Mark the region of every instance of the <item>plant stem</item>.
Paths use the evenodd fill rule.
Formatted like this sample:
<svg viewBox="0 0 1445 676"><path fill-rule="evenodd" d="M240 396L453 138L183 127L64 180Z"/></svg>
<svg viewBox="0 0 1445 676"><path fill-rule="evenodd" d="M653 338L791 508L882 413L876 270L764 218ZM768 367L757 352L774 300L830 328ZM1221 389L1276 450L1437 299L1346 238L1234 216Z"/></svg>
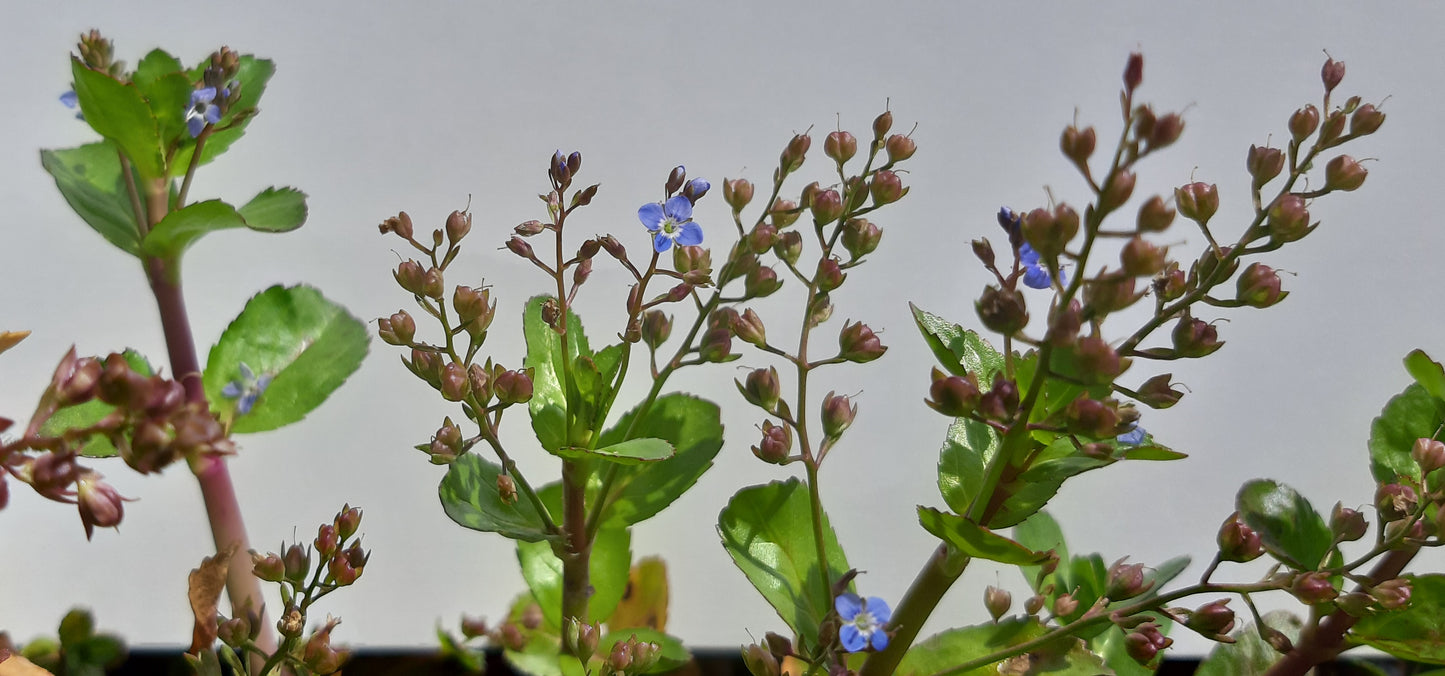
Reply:
<svg viewBox="0 0 1445 676"><path fill-rule="evenodd" d="M255 642L266 651L275 647L275 638L265 612L259 583L252 573L248 542L239 504L224 459L219 457L199 457L190 464L200 486L216 549L219 553L231 545L236 547L228 569L227 592L234 613L248 605L260 614L260 632ZM203 388L202 375L188 318L180 280L179 260L146 257L143 262L159 311L173 377L184 386L188 402L208 406ZM152 228L167 213L168 181L160 180L149 185L146 193L148 217Z"/></svg>
<svg viewBox="0 0 1445 676"><path fill-rule="evenodd" d="M583 622L587 621L587 606L591 593L589 565L591 542L586 526L587 514L585 500L586 484L590 471L578 461L564 460L562 476L564 498L564 528L567 540L566 546L562 548L563 576L562 618L573 617Z"/></svg>

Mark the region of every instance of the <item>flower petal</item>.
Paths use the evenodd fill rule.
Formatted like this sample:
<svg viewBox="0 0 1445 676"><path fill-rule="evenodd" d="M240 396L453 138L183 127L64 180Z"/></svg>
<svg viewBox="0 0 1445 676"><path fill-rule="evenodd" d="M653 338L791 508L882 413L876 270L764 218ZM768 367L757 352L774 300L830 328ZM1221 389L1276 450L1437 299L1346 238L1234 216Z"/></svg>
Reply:
<svg viewBox="0 0 1445 676"><path fill-rule="evenodd" d="M229 399L235 399L242 396L244 389L240 383L236 381L232 381L224 385L221 391L222 396Z"/></svg>
<svg viewBox="0 0 1445 676"><path fill-rule="evenodd" d="M198 137L204 128L206 123L202 117L193 115L187 117L187 129L191 137Z"/></svg>
<svg viewBox="0 0 1445 676"><path fill-rule="evenodd" d="M874 618L878 626L886 625L891 620L891 610L887 603L878 597L868 597L866 601L866 609Z"/></svg>
<svg viewBox="0 0 1445 676"><path fill-rule="evenodd" d="M664 206L663 210L667 216L671 217L674 221L681 222L686 221L691 219L693 210L691 201L684 196L678 195L669 199Z"/></svg>
<svg viewBox="0 0 1445 676"><path fill-rule="evenodd" d="M656 252L661 253L665 252L672 246L672 237L666 233L660 232L656 232L653 239L653 245Z"/></svg>
<svg viewBox="0 0 1445 676"><path fill-rule="evenodd" d="M1026 266L1034 266L1039 264L1040 260L1040 255L1026 242L1020 245L1019 252L1019 259L1020 263Z"/></svg>
<svg viewBox="0 0 1445 676"><path fill-rule="evenodd" d="M201 102L210 103L215 99L216 91L215 87L206 87L198 89L192 91L190 101L192 107Z"/></svg>
<svg viewBox="0 0 1445 676"><path fill-rule="evenodd" d="M59 98L60 102L68 108L76 108L78 105L78 96L77 92L73 90L69 90L61 95Z"/></svg>
<svg viewBox="0 0 1445 676"><path fill-rule="evenodd" d="M888 635L880 629L873 631L871 637L871 643L874 650L879 651L885 650L889 641Z"/></svg>
<svg viewBox="0 0 1445 676"><path fill-rule="evenodd" d="M639 219L646 228L651 231L655 231L659 230L664 219L664 213L663 206L657 203L648 203L639 208L638 213Z"/></svg>
<svg viewBox="0 0 1445 676"><path fill-rule="evenodd" d="M1051 286L1052 280L1046 268L1039 265L1030 265L1025 268L1023 277L1023 281L1026 286L1035 289L1046 289Z"/></svg>
<svg viewBox="0 0 1445 676"><path fill-rule="evenodd" d="M216 106L208 106L203 116L206 121L211 124L219 123L221 116L220 108Z"/></svg>
<svg viewBox="0 0 1445 676"><path fill-rule="evenodd" d="M855 625L846 624L839 628L839 638L844 648L848 652L857 652L863 650L867 645L867 640Z"/></svg>
<svg viewBox="0 0 1445 676"><path fill-rule="evenodd" d="M703 232L701 227L695 222L690 221L681 225L680 231L676 235L676 243L681 246L695 246L700 245L703 241Z"/></svg>
<svg viewBox="0 0 1445 676"><path fill-rule="evenodd" d="M835 600L835 609L845 622L850 621L863 610L863 601L858 595L851 593L845 593L839 595Z"/></svg>
<svg viewBox="0 0 1445 676"><path fill-rule="evenodd" d="M251 411L260 393L254 390L251 390L241 397L236 407L236 411L238 415L245 415Z"/></svg>

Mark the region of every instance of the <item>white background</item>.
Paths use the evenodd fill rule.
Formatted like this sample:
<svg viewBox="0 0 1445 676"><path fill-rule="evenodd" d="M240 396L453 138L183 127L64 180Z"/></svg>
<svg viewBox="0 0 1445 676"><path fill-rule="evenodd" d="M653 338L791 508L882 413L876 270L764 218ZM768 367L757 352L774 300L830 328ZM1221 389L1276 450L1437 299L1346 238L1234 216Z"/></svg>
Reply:
<svg viewBox="0 0 1445 676"><path fill-rule="evenodd" d="M1416 345L1445 357L1438 313L1445 296L1436 267L1445 236L1439 220L1440 4L1054 2L1030 6L923 3L572 4L252 3L155 3L6 3L0 10L0 203L6 205L0 274L0 329L32 329L33 337L0 359L0 414L25 418L65 348L100 354L129 345L163 361L164 345L141 269L73 216L38 163L37 149L87 143L92 133L56 101L69 84L68 53L81 30L101 28L130 63L159 45L193 64L222 43L275 60L279 67L244 141L199 176L191 195L243 201L266 185L294 185L310 193L311 220L284 237L232 231L205 238L187 257L186 290L199 347L204 351L252 293L276 283L310 282L369 322L410 302L390 278L399 246L374 226L403 209L429 230L470 199L477 222L451 283L492 283L500 312L488 347L507 365L520 363L519 309L544 281L499 246L515 223L541 216L546 160L555 148L585 152L581 183L602 182L597 200L575 220L575 239L613 231L636 253L647 246L634 209L659 195L667 171L679 162L717 186L695 214L717 245L730 229L719 185L726 176L766 181L787 138L811 127L817 142L798 183L827 177L821 137L839 124L865 138L873 116L891 104L897 131L917 127L905 202L878 213L884 245L836 297L835 330L844 318L866 319L892 349L882 361L833 369L813 389L858 393L859 419L823 471L825 500L864 593L896 601L936 541L915 525L915 504L939 505L934 464L947 421L922 406L931 358L912 328L906 301L974 326L973 300L987 281L966 244L980 235L1003 241L992 216L1001 205L1032 209L1054 196L1082 205L1086 190L1057 151L1058 132L1073 119L1098 126L1101 147L1117 136L1119 74L1130 50L1147 55L1142 100L1186 114L1187 130L1177 146L1143 164L1135 200L1196 179L1221 184L1220 231L1231 238L1249 215L1244 157L1250 143L1285 143L1288 114L1319 97L1324 49L1350 67L1340 93L1384 103L1389 119L1380 134L1344 151L1372 160L1364 189L1314 203L1319 232L1266 262L1285 271L1290 298L1272 311L1225 311L1220 354L1170 368L1192 393L1174 410L1147 413L1143 423L1162 441L1193 455L1182 463L1128 463L1072 481L1053 505L1074 549L1153 562L1192 552L1198 576L1240 483L1258 475L1294 484L1320 509L1372 500L1364 447L1371 418L1408 380L1399 360ZM396 349L376 341L361 371L301 425L243 438L231 467L255 547L313 534L345 501L365 507L365 543L375 551L361 582L323 605L345 620L339 639L368 646L430 645L437 622L453 625L462 611L495 617L522 585L508 541L452 525L436 503L440 471L414 450L451 410L400 366ZM22 641L52 629L67 607L82 603L135 644L184 644L190 633L184 576L212 547L198 490L183 466L143 479L116 463L101 469L129 497L123 526L87 542L73 508L45 501L17 484L0 519L0 625ZM731 386L742 366L685 371L671 384L724 402L728 439L713 468L683 500L634 532L634 553L666 556L674 589L669 630L696 646L730 647L783 626L718 546L715 517L735 489L788 475L749 454L759 422ZM938 609L929 631L982 620L981 587L998 581L1024 596L1017 574L977 565ZM602 258L579 308L595 340L616 333L624 276ZM787 336L797 313L785 301L764 306L771 335ZM1182 221L1159 240L1193 257L1202 239ZM529 477L554 476L555 462L540 453L523 453ZM1440 556L1424 554L1415 569L1440 569ZM1209 644L1183 636L1183 650L1200 653ZM641 372L624 397L646 391ZM1160 370L1137 364L1139 380Z"/></svg>

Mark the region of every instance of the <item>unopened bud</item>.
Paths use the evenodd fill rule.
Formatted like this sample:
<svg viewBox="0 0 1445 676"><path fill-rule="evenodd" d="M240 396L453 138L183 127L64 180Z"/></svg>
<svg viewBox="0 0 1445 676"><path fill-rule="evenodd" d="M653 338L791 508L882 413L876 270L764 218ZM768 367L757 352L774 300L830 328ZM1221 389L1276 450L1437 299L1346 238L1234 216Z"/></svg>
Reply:
<svg viewBox="0 0 1445 676"><path fill-rule="evenodd" d="M760 318L753 309L749 308L739 315L732 315L730 322L730 328L737 337L745 342L761 348L766 347L765 327Z"/></svg>
<svg viewBox="0 0 1445 676"><path fill-rule="evenodd" d="M1317 129L1320 121L1319 110L1311 104L1299 109L1292 114L1288 124L1294 143L1300 143Z"/></svg>
<svg viewBox="0 0 1445 676"><path fill-rule="evenodd" d="M859 259L877 249L881 239L881 231L879 227L864 218L854 218L845 223L842 236L842 242L845 249L853 260Z"/></svg>
<svg viewBox="0 0 1445 676"><path fill-rule="evenodd" d="M1182 134L1184 123L1180 115L1171 112L1157 119L1148 139L1149 150L1158 150L1174 143Z"/></svg>
<svg viewBox="0 0 1445 676"><path fill-rule="evenodd" d="M845 131L834 131L825 138L824 153L840 165L850 160L857 153L857 140L852 134Z"/></svg>
<svg viewBox="0 0 1445 676"><path fill-rule="evenodd" d="M1171 335L1175 351L1182 357L1195 358L1206 356L1218 350L1224 343L1218 339L1217 330L1213 325L1185 314L1177 323Z"/></svg>
<svg viewBox="0 0 1445 676"><path fill-rule="evenodd" d="M654 350L669 338L672 328L672 319L659 310L649 310L643 314L641 328L642 340Z"/></svg>
<svg viewBox="0 0 1445 676"><path fill-rule="evenodd" d="M1247 562L1257 558L1265 552L1259 535L1242 521L1236 511L1222 525L1217 537L1220 561Z"/></svg>
<svg viewBox="0 0 1445 676"><path fill-rule="evenodd" d="M1310 216L1303 198L1295 194L1288 194L1281 197L1269 208L1267 222L1271 239L1281 242L1292 242L1301 239L1314 228L1310 223Z"/></svg>
<svg viewBox="0 0 1445 676"><path fill-rule="evenodd" d="M764 461L773 464L786 464L793 443L791 429L785 425L774 425L769 421L764 421L762 428L762 438L758 445L751 448L755 456Z"/></svg>
<svg viewBox="0 0 1445 676"><path fill-rule="evenodd" d="M784 261L790 264L796 264L801 255L802 247L802 238L800 233L796 231L788 231L778 235L773 246L774 254Z"/></svg>
<svg viewBox="0 0 1445 676"><path fill-rule="evenodd" d="M887 349L872 330L866 325L860 322L845 324L839 335L840 357L856 363L865 363L870 362L882 356Z"/></svg>
<svg viewBox="0 0 1445 676"><path fill-rule="evenodd" d="M811 138L805 134L794 135L780 157L780 167L783 173L787 174L797 170L803 163L811 144Z"/></svg>
<svg viewBox="0 0 1445 676"><path fill-rule="evenodd" d="M1343 507L1343 503L1337 503L1333 508L1330 519L1330 529L1338 541L1345 542L1358 540L1365 535L1368 529L1368 524L1363 514L1357 510Z"/></svg>
<svg viewBox="0 0 1445 676"><path fill-rule="evenodd" d="M1355 159L1347 155L1341 155L1330 160L1326 166L1326 178L1325 185L1326 189L1344 191L1353 191L1363 185L1368 173Z"/></svg>
<svg viewBox="0 0 1445 676"><path fill-rule="evenodd" d="M409 346L414 338L416 326L412 317L402 309L388 318L379 319L378 333L384 342L394 345L403 346Z"/></svg>
<svg viewBox="0 0 1445 676"><path fill-rule="evenodd" d="M1007 591L992 585L990 585L985 588L984 599L985 606L995 623L1010 610L1012 602L1011 594Z"/></svg>
<svg viewBox="0 0 1445 676"><path fill-rule="evenodd" d="M858 409L857 404L851 404L849 397L842 395L837 395L831 391L823 399L822 408L820 413L824 432L826 436L834 438L841 436L850 426L856 416Z"/></svg>
<svg viewBox="0 0 1445 676"><path fill-rule="evenodd" d="M1028 315L1023 295L1014 289L1001 288L988 285L976 303L976 310L983 324L992 331L1011 337L1028 324Z"/></svg>
<svg viewBox="0 0 1445 676"><path fill-rule="evenodd" d="M1247 155L1247 169L1253 178L1253 184L1256 189L1261 187L1280 174L1286 161L1281 149L1251 145Z"/></svg>
<svg viewBox="0 0 1445 676"><path fill-rule="evenodd" d="M462 365L455 362L447 362L441 368L439 389L444 399L451 401L462 401L470 392L469 382L466 371Z"/></svg>
<svg viewBox="0 0 1445 676"><path fill-rule="evenodd" d="M425 271L416 260L408 260L400 263L394 274L394 278L403 289L417 296L425 296Z"/></svg>
<svg viewBox="0 0 1445 676"><path fill-rule="evenodd" d="M495 393L499 401L505 404L516 404L528 402L533 397L533 386L531 369L524 370L512 370L504 371L496 377L494 387Z"/></svg>
<svg viewBox="0 0 1445 676"><path fill-rule="evenodd" d="M1176 214L1175 210L1168 208L1162 197L1156 195L1142 205L1139 210L1137 221L1137 229L1142 232L1161 232L1167 229L1172 223Z"/></svg>
<svg viewBox="0 0 1445 676"><path fill-rule="evenodd" d="M1345 63L1341 61L1336 61L1332 58L1328 58L1322 67L1321 76L1326 93L1333 91L1342 80L1346 73Z"/></svg>
<svg viewBox="0 0 1445 676"><path fill-rule="evenodd" d="M1315 571L1301 574L1296 576L1291 586L1291 593L1305 605L1315 605L1327 602L1335 598L1338 594L1331 581L1328 573Z"/></svg>
<svg viewBox="0 0 1445 676"><path fill-rule="evenodd" d="M531 245L524 240L521 236L515 235L507 241L506 247L515 254L524 258L533 259L534 255Z"/></svg>
<svg viewBox="0 0 1445 676"><path fill-rule="evenodd" d="M472 226L472 215L469 213L464 213L460 211L453 211L449 216L446 222L445 230L449 241L455 244L459 242L469 233Z"/></svg>
<svg viewBox="0 0 1445 676"><path fill-rule="evenodd" d="M878 205L889 204L898 201L910 190L902 185L900 177L895 173L889 170L881 170L876 173L869 185L869 191L874 203Z"/></svg>
<svg viewBox="0 0 1445 676"><path fill-rule="evenodd" d="M725 326L709 330L705 335L702 344L699 348L699 354L705 363L723 363L732 359L731 346L732 334L729 328Z"/></svg>
<svg viewBox="0 0 1445 676"><path fill-rule="evenodd" d="M1045 597L1041 594L1037 594L1025 600L1024 608L1025 612L1030 615L1037 615L1042 609L1045 602Z"/></svg>
<svg viewBox="0 0 1445 676"><path fill-rule="evenodd" d="M780 396L780 387L776 368L770 367L766 369L756 369L750 372L743 382L734 381L746 401L767 411L771 412L776 409Z"/></svg>
<svg viewBox="0 0 1445 676"><path fill-rule="evenodd" d="M1347 120L1346 115L1343 111L1337 110L1328 114L1323 122L1319 137L1319 147L1324 148L1332 147L1340 143L1346 128Z"/></svg>
<svg viewBox="0 0 1445 676"><path fill-rule="evenodd" d="M832 257L820 259L814 280L819 290L827 292L837 289L845 281L847 274L842 272L838 259Z"/></svg>
<svg viewBox="0 0 1445 676"><path fill-rule="evenodd" d="M1126 92L1132 93L1142 82L1143 70L1143 57L1141 53L1136 52L1129 55L1124 72L1123 77Z"/></svg>
<svg viewBox="0 0 1445 676"><path fill-rule="evenodd" d="M930 397L924 402L930 407L942 414L951 417L961 417L970 415L978 406L982 396L975 373L970 373L965 376L950 376L935 368L931 372L932 381L929 391Z"/></svg>
<svg viewBox="0 0 1445 676"><path fill-rule="evenodd" d="M1362 136L1371 134L1378 130L1385 120L1386 115L1380 111L1372 104L1365 104L1355 110L1350 119L1350 133L1355 136Z"/></svg>
<svg viewBox="0 0 1445 676"><path fill-rule="evenodd" d="M876 117L872 125L875 140L882 140L892 127L893 119L891 111L885 111Z"/></svg>
<svg viewBox="0 0 1445 676"><path fill-rule="evenodd" d="M841 195L833 188L816 193L811 200L810 209L815 223L824 224L835 221L842 215L844 208Z"/></svg>
<svg viewBox="0 0 1445 676"><path fill-rule="evenodd" d="M1120 258L1122 267L1125 274L1133 276L1152 276L1163 270L1167 264L1167 250L1157 246L1139 237L1134 237L1121 249Z"/></svg>
<svg viewBox="0 0 1445 676"><path fill-rule="evenodd" d="M515 234L522 237L530 237L541 233L546 230L546 226L541 221L535 220L530 220L517 225L514 229Z"/></svg>
<svg viewBox="0 0 1445 676"><path fill-rule="evenodd" d="M1180 187L1175 190L1176 205L1179 213L1203 225L1216 213L1219 205L1217 185L1197 182Z"/></svg>
<svg viewBox="0 0 1445 676"><path fill-rule="evenodd" d="M1044 258L1050 259L1058 256L1079 231L1080 221L1077 212L1066 204L1059 204L1052 212L1041 208L1032 210L1023 217L1022 232L1029 245Z"/></svg>
<svg viewBox="0 0 1445 676"><path fill-rule="evenodd" d="M1071 125L1062 132L1060 140L1060 148L1063 154L1082 170L1087 167L1087 162L1094 152L1096 144L1096 133L1092 127L1086 127L1081 130L1075 126Z"/></svg>
<svg viewBox="0 0 1445 676"><path fill-rule="evenodd" d="M904 161L912 157L916 151L916 143L910 137L898 134L895 134L888 137L885 143L885 149L890 163L895 163Z"/></svg>
<svg viewBox="0 0 1445 676"><path fill-rule="evenodd" d="M682 195L694 204L698 201L710 190L710 182L702 178L694 178L683 187Z"/></svg>
<svg viewBox="0 0 1445 676"><path fill-rule="evenodd" d="M768 296L775 292L781 287L782 283L777 277L776 273L772 268L760 266L748 273L744 283L744 290L747 297L752 298L760 298Z"/></svg>
<svg viewBox="0 0 1445 676"><path fill-rule="evenodd" d="M1102 211L1109 212L1123 205L1131 197L1137 178L1134 173L1126 170L1120 170L1104 188L1100 198L1099 206Z"/></svg>
<svg viewBox="0 0 1445 676"><path fill-rule="evenodd" d="M1370 594L1380 605L1385 611L1400 610L1409 606L1412 593L1412 587L1406 579L1395 578L1380 583L1370 590Z"/></svg>
<svg viewBox="0 0 1445 676"><path fill-rule="evenodd" d="M1277 272L1268 266L1255 262L1246 267L1237 280L1237 300L1252 307L1265 308L1276 304L1288 296L1288 292L1281 291L1281 281Z"/></svg>
<svg viewBox="0 0 1445 676"><path fill-rule="evenodd" d="M1226 606L1230 599L1222 599L1201 606L1191 613L1186 621L1185 626L1207 637L1211 637L1226 635L1233 629L1235 621L1235 613Z"/></svg>
<svg viewBox="0 0 1445 676"><path fill-rule="evenodd" d="M734 212L739 212L751 201L754 195L754 185L745 179L739 179L724 180L723 189L724 201L731 206Z"/></svg>

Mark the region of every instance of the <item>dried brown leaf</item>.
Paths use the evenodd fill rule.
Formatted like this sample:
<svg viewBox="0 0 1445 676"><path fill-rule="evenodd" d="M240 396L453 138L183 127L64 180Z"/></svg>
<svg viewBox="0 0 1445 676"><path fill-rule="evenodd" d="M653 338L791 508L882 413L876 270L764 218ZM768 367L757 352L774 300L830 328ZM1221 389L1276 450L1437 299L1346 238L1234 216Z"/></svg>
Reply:
<svg viewBox="0 0 1445 676"><path fill-rule="evenodd" d="M191 571L188 578L189 585L188 596L195 620L192 645L188 651L191 655L198 655L203 651L208 651L216 640L218 631L217 606L221 592L225 589L230 561L237 549L237 544L232 544L212 557L204 558L199 567Z"/></svg>

